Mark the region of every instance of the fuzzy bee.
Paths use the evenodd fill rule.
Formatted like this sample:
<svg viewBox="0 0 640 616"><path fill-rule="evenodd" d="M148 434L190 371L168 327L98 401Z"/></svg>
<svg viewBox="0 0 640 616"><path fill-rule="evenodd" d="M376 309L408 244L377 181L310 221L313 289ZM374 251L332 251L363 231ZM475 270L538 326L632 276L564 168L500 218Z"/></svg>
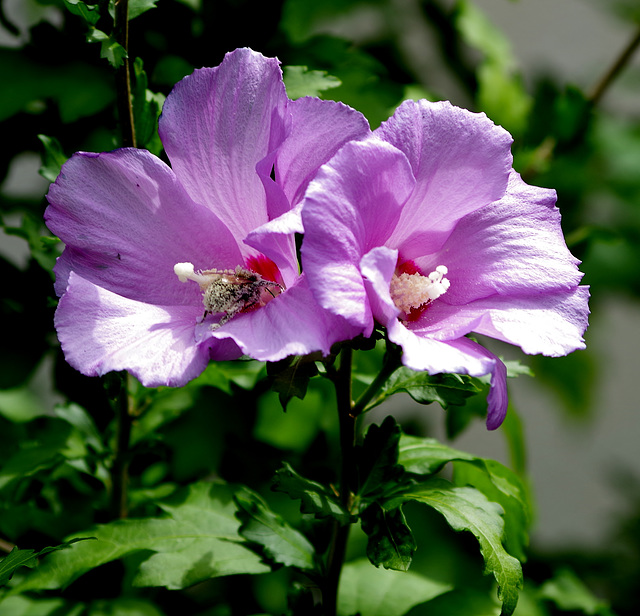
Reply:
<svg viewBox="0 0 640 616"><path fill-rule="evenodd" d="M203 300L205 308L204 319L209 314L224 313L219 322L212 325L212 329L216 329L223 325L238 313L266 303L262 291L266 291L273 298L285 289L281 284L265 279L259 274L250 270L237 266L235 270L203 270L202 275L211 277L211 281L205 289Z"/></svg>

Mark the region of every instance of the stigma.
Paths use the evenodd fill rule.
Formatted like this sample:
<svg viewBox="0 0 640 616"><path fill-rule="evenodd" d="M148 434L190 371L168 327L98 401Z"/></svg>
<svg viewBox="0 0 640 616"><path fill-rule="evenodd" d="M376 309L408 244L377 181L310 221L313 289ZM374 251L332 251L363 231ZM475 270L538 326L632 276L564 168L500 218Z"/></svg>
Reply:
<svg viewBox="0 0 640 616"><path fill-rule="evenodd" d="M442 296L450 288L450 281L445 277L449 270L445 265L440 265L427 276L417 273L408 273L394 274L390 284L390 291L391 297L396 307L412 320L415 316L416 311L422 311L435 300Z"/></svg>

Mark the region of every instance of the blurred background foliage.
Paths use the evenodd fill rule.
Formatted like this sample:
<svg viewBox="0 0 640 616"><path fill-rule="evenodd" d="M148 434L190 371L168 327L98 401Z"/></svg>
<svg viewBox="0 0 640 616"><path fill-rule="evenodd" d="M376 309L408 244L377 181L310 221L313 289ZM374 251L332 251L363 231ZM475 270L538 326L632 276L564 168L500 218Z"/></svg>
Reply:
<svg viewBox="0 0 640 616"><path fill-rule="evenodd" d="M513 134L515 166L529 182L557 189L568 245L583 263L584 283L592 285L592 327L597 328L601 298L640 295L640 106L622 111L607 105L606 71L595 73L589 90L546 74L523 74L507 37L472 0L283 0L144 0L132 3L129 43L139 146L163 156L154 121L174 83L197 67L218 65L226 52L244 45L281 60L290 97L311 93L350 104L365 114L374 129L406 98L443 99L486 114ZM102 151L120 146L114 67L123 57L113 39L108 3L71 0L2 0L0 15L0 98L1 268L3 333L0 339L0 540L5 551L14 543L39 549L60 543L68 534L111 519L109 469L114 461L117 402L106 379L86 379L64 363L52 325L55 306L51 268L61 247L43 226L44 194L66 157L77 150ZM325 380L312 380L304 402L294 398L284 414L261 363L215 364L186 388L150 390L128 380L135 419L132 429L129 508L132 515L155 515L157 500L200 478L220 477L233 482L252 477L254 490L264 488L284 458L307 469L309 477L330 482L337 424L325 401L333 399ZM622 468L617 477L627 505L606 548L538 553L534 544L525 571L527 585L516 614L523 616L579 613L632 615L640 613L637 586L640 575L640 479ZM8 614L242 614L283 612L284 588L294 583L286 569L254 578L224 578L180 592L134 589L126 579L133 564L126 559L94 570L57 597L12 597ZM413 608L409 614L497 614L479 558L465 539L446 531L439 517L409 508L407 516L421 546L413 567L447 583L464 582L458 605L434 601ZM589 419L602 360L589 351L558 360L529 359L536 377L556 391L557 412ZM593 1L603 19L618 20L623 37L602 66L615 60L640 27L637 0ZM271 492L267 497L291 519L299 519L296 503ZM476 416L472 406L466 417L451 413L447 420L451 435ZM359 375L364 383L375 371L370 354L360 354ZM621 75L640 94L638 65ZM362 552L362 540L355 532L349 549L354 558ZM424 430L419 422L404 429Z"/></svg>

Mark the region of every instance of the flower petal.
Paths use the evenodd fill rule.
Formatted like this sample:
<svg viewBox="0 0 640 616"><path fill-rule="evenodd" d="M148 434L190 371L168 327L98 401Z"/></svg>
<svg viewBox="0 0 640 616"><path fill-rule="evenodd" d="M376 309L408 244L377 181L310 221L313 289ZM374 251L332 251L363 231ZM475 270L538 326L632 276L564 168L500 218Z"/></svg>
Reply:
<svg viewBox="0 0 640 616"><path fill-rule="evenodd" d="M301 200L310 181L319 167L326 162L347 142L364 138L370 133L368 122L362 114L342 103L309 97L305 97L290 102L288 108L292 115L292 127L291 132L278 151L275 168L276 182L281 185L290 203L294 206Z"/></svg>
<svg viewBox="0 0 640 616"><path fill-rule="evenodd" d="M175 173L195 201L211 208L227 224L236 238L244 238L249 231L259 226L268 220L264 187L256 169L257 164L280 145L288 132L286 113L287 98L278 61L244 48L227 54L219 67L196 70L177 84L167 98L159 124L160 136Z"/></svg>
<svg viewBox="0 0 640 616"><path fill-rule="evenodd" d="M448 102L433 103L422 100L417 102L405 101L388 121L384 123L373 133L403 151L409 160L416 179L415 191L403 209L402 216L388 245L400 248L402 258L410 259L438 250L448 236L457 221L465 215L503 196L512 164L510 149L512 139L508 132L494 124L486 116L455 107Z"/></svg>
<svg viewBox="0 0 640 616"><path fill-rule="evenodd" d="M61 298L55 317L55 325L67 362L84 374L90 376L102 375L110 371L128 370L146 386L181 386L200 374L207 365L213 340L197 345L194 337L195 325L202 312L197 308L188 306L156 306L124 298L97 286L72 272L69 278L69 286Z"/></svg>
<svg viewBox="0 0 640 616"><path fill-rule="evenodd" d="M589 288L581 285L570 291L524 296L494 296L476 301L464 306L452 306L438 301L428 308L421 319L410 325L411 329L419 336L425 335L444 340L456 338L472 331L520 346L525 353L552 356L562 356L576 350L585 348L583 336L588 324L588 306Z"/></svg>
<svg viewBox="0 0 640 616"><path fill-rule="evenodd" d="M113 292L128 298L160 305L201 304L201 294L196 285L182 284L172 271L175 263L187 261L202 269L235 267L242 259L238 244L223 223L210 211L192 201L177 181L171 169L159 159L144 150L122 149L100 154L78 153L71 157L47 195L50 205L44 214L48 228L68 245L56 266L56 292L60 295L65 291L70 270Z"/></svg>
<svg viewBox="0 0 640 616"><path fill-rule="evenodd" d="M303 205L302 216L305 233L302 249L303 268L308 274L311 287L320 304L329 310L346 318L353 324L370 333L372 326L371 312L359 267L361 257L374 247L383 245L397 222L403 203L413 188L414 180L405 156L395 148L377 138L359 142L352 142L344 146L319 172L308 188Z"/></svg>
<svg viewBox="0 0 640 616"><path fill-rule="evenodd" d="M565 243L560 223L560 213L555 204L555 191L527 185L514 170L510 177L507 193L502 199L464 217L458 224L440 251L435 255L416 261L420 267L430 267L436 263L446 265L451 286L442 300L446 303L462 305L490 295L531 295L562 290L573 291L583 277L577 268L579 261L572 256Z"/></svg>
<svg viewBox="0 0 640 616"><path fill-rule="evenodd" d="M314 298L303 274L293 286L261 308L244 314L239 314L211 334L218 339L231 338L242 350L245 354L262 361L277 361L291 355L303 355L318 351L326 355L335 342L352 338L360 333L343 319L321 309Z"/></svg>

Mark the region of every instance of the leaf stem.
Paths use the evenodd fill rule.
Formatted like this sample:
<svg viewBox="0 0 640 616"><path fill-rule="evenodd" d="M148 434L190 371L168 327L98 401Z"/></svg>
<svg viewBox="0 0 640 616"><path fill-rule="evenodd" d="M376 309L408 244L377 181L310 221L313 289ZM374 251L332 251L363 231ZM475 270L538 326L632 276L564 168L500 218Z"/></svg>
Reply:
<svg viewBox="0 0 640 616"><path fill-rule="evenodd" d="M592 105L596 105L600 100L608 88L626 65L640 45L640 27L616 60L604 74L591 91L588 98Z"/></svg>
<svg viewBox="0 0 640 616"><path fill-rule="evenodd" d="M336 394L340 428L341 461L340 476L340 500L345 509L350 510L353 498L353 490L355 486L355 473L356 416L353 412L352 391L352 363L353 349L345 344L341 352L340 365L333 378ZM350 526L335 520L333 524L332 535L327 558L327 564L325 584L323 598L324 613L328 616L335 616L337 609L337 600L340 575L345 555Z"/></svg>
<svg viewBox="0 0 640 616"><path fill-rule="evenodd" d="M385 383L401 364L401 354L399 348L387 341L387 346L384 358L384 362L381 370L365 391L361 394L353 407L352 412L356 418L361 414L366 411L369 404L378 394Z"/></svg>
<svg viewBox="0 0 640 616"><path fill-rule="evenodd" d="M136 147L136 141L130 79L130 65L128 55L129 21L128 16L128 0L115 0L115 7L114 34L117 42L124 48L127 53L121 65L116 71L117 108L121 125L122 147Z"/></svg>

